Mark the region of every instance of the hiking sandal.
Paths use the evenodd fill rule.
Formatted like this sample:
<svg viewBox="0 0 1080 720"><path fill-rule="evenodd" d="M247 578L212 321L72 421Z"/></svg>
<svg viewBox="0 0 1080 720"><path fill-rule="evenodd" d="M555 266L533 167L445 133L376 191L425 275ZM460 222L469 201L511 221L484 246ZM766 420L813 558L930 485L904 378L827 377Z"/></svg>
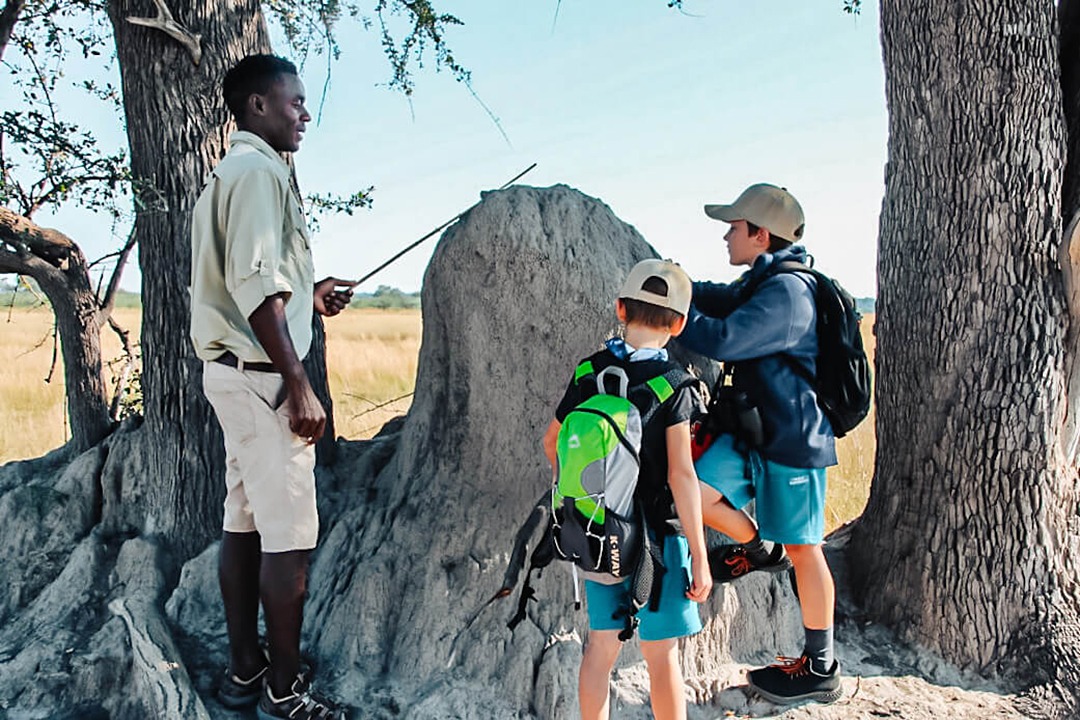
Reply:
<svg viewBox="0 0 1080 720"><path fill-rule="evenodd" d="M283 698L275 698L268 683L264 688L257 707L257 717L261 720L347 720L347 712L325 698L312 694L302 677L298 677L291 689L291 693Z"/></svg>

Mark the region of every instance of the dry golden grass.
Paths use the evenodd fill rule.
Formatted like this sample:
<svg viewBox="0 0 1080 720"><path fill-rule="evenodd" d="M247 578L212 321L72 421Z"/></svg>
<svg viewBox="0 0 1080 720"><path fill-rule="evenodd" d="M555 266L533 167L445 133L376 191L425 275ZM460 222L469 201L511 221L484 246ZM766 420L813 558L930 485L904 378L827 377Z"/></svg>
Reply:
<svg viewBox="0 0 1080 720"><path fill-rule="evenodd" d="M0 389L3 399L0 409L0 426L5 430L0 435L0 463L39 456L63 444L69 436L66 419L62 362L59 358L50 382L44 382L51 368L53 351L53 315L49 307L27 308L3 308L0 314ZM140 314L139 309L118 309L115 314L122 326L131 331L133 339L138 337ZM120 342L110 330L103 337L103 360L107 362L120 356ZM106 378L111 376L106 369Z"/></svg>
<svg viewBox="0 0 1080 720"><path fill-rule="evenodd" d="M826 534L861 515L868 499L871 481L873 477L876 446L875 423L875 411L872 404L870 414L861 424L845 437L837 441L838 466L828 469L828 486L826 498ZM873 334L874 315L868 314L862 319L861 328L865 349L872 364L876 347L876 340Z"/></svg>
<svg viewBox="0 0 1080 720"><path fill-rule="evenodd" d="M352 439L371 437L391 418L408 412L415 381L421 335L420 311L368 310L351 309L326 322L331 391L335 400L336 434ZM63 443L67 436L64 408L62 368L58 367L50 384L42 382L49 370L52 353L52 314L48 308L15 308L0 317L0 386L4 400L0 408L0 425L8 431L0 434L0 462L39 456ZM838 441L839 466L830 469L826 511L827 531L859 516L865 505L873 472L875 445L873 413L848 437ZM140 317L138 309L118 309L119 321L137 337ZM111 331L103 334L103 353L106 361L119 356L119 344ZM863 333L868 353L873 356L872 314L863 320Z"/></svg>
<svg viewBox="0 0 1080 720"><path fill-rule="evenodd" d="M412 397L397 400L369 413L372 407L411 394L415 378L420 340L421 317L418 311L350 310L327 322L331 390L334 397L338 434L351 438L371 437L389 418L407 412ZM49 371L53 351L51 310L47 308L16 308L0 314L0 388L3 398L0 411L0 463L39 456L61 445L68 437L65 408L62 365L58 364L50 383L43 382ZM139 309L117 309L117 320L138 339L141 314ZM120 357L119 341L110 330L103 333L103 358L105 362Z"/></svg>
<svg viewBox="0 0 1080 720"><path fill-rule="evenodd" d="M352 439L372 437L390 418L406 413L410 406L416 377L421 336L421 316L418 310L371 310L349 309L337 317L328 319L326 323L328 367L337 434Z"/></svg>

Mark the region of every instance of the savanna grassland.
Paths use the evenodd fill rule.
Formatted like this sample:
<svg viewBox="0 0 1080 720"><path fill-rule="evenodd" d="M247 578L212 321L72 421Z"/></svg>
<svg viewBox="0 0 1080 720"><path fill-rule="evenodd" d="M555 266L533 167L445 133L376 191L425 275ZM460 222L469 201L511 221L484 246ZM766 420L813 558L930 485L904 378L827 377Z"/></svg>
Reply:
<svg viewBox="0 0 1080 720"><path fill-rule="evenodd" d="M421 314L415 310L380 310L351 308L327 322L327 354L338 435L353 439L372 437L386 421L408 410L415 380L421 336ZM0 463L38 456L62 444L67 439L62 368L58 365L47 383L53 356L52 313L48 307L13 307L0 313L0 428ZM826 514L827 529L832 529L858 516L867 502L874 461L875 442L872 415L852 433L838 442L840 465L830 469ZM107 330L102 336L103 354L110 391L113 383L109 363L120 357L120 346L116 336ZM116 318L137 339L141 312L136 308L117 308ZM863 320L863 333L869 355L873 356L872 314Z"/></svg>

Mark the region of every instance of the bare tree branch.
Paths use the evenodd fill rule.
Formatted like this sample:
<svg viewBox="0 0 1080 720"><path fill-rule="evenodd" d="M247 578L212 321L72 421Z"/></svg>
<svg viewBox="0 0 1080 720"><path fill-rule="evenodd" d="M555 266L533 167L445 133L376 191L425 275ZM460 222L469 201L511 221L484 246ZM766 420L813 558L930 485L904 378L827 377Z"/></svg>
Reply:
<svg viewBox="0 0 1080 720"><path fill-rule="evenodd" d="M163 0L153 0L158 13L153 18L135 17L128 17L127 21L133 24L158 29L176 40L187 48L196 66L200 63L202 53L200 44L201 34L193 33L175 21L171 12Z"/></svg>
<svg viewBox="0 0 1080 720"><path fill-rule="evenodd" d="M25 6L25 0L7 0L3 9L0 13L0 58L2 58L5 50L11 38L12 32L21 12Z"/></svg>
<svg viewBox="0 0 1080 720"><path fill-rule="evenodd" d="M59 352L59 334L56 320L54 318L54 323L52 335L53 343L51 362L48 374L44 379L44 382L48 384L51 383L53 377L58 363ZM65 424L66 422L66 415L65 417Z"/></svg>
<svg viewBox="0 0 1080 720"><path fill-rule="evenodd" d="M104 295L100 300L101 315L109 318L109 324L119 333L111 316L121 276L129 256L137 241L136 231L133 227L125 244L119 252L117 262L114 268Z"/></svg>
<svg viewBox="0 0 1080 720"><path fill-rule="evenodd" d="M110 419L114 422L120 421L120 405L124 389L127 385L134 369L135 358L133 349L130 339L130 332L119 325L111 315L107 319L108 325L119 337L123 353L123 365L120 372L117 376L112 399L110 403L109 412Z"/></svg>

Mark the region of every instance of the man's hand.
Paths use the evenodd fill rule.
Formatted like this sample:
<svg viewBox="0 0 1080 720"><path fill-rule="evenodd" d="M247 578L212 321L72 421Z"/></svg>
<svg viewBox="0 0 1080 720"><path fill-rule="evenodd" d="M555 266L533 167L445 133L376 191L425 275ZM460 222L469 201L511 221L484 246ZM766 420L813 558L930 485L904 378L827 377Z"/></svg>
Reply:
<svg viewBox="0 0 1080 720"><path fill-rule="evenodd" d="M290 428L293 433L302 438L309 444L314 444L322 437L326 424L326 415L325 410L305 376L302 381L287 384L287 404Z"/></svg>
<svg viewBox="0 0 1080 720"><path fill-rule="evenodd" d="M324 316L332 316L336 315L349 305L352 298L352 287L356 284L352 281L344 280L333 277L329 277L316 283L314 290L314 310Z"/></svg>

